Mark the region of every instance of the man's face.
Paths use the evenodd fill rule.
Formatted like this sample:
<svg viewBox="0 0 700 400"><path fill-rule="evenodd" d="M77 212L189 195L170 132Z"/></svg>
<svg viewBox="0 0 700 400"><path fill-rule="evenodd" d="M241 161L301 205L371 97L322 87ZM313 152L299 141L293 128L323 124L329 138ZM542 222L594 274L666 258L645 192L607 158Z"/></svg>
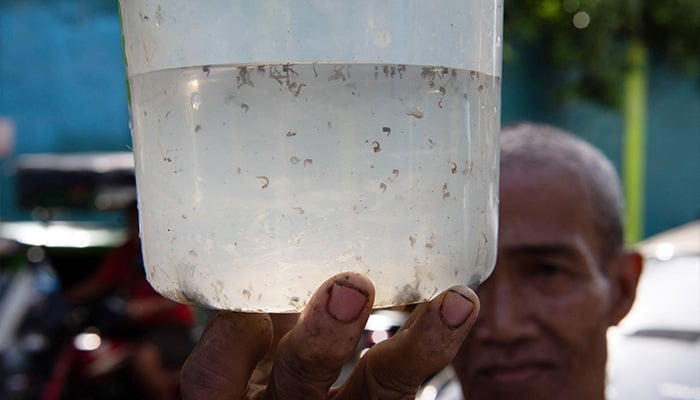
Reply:
<svg viewBox="0 0 700 400"><path fill-rule="evenodd" d="M468 399L589 399L602 398L606 357L606 330L613 322L611 316L611 285L604 266L600 265L600 244L592 225L592 212L585 203L585 195L575 178L563 179L545 171L511 171L501 174L498 257L494 273L477 291L481 301L480 315L454 363Z"/></svg>

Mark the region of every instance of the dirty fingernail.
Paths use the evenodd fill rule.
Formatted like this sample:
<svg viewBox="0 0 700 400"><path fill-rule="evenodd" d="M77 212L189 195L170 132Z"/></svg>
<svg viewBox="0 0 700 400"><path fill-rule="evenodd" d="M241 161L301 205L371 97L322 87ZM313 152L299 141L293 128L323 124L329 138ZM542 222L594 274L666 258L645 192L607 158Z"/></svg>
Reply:
<svg viewBox="0 0 700 400"><path fill-rule="evenodd" d="M452 329L456 329L466 322L469 317L474 310L475 306L473 302L463 295L455 290L450 289L444 296L440 308L440 314L442 319L446 326Z"/></svg>
<svg viewBox="0 0 700 400"><path fill-rule="evenodd" d="M338 281L333 285L328 302L328 312L338 320L342 322L351 322L358 318L368 301L368 294L365 293L343 282Z"/></svg>

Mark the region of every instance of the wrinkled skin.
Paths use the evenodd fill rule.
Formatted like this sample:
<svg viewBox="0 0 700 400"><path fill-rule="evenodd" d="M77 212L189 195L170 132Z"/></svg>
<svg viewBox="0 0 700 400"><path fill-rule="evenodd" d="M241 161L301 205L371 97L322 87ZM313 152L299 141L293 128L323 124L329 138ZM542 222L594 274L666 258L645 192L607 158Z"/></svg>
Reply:
<svg viewBox="0 0 700 400"><path fill-rule="evenodd" d="M600 239L591 222L593 212L584 199L586 195L577 179L560 171L518 169L505 170L501 175L498 257L494 273L477 291L482 303L481 314L453 364L461 382L465 396L468 400L517 399L604 399L604 380L606 357L606 329L620 320L631 307L641 267L641 257L618 248L608 260L602 260Z"/></svg>
<svg viewBox="0 0 700 400"><path fill-rule="evenodd" d="M478 313L480 302L472 290L459 286L450 289L416 308L405 325L390 339L375 346L359 360L350 376L340 387L331 388L345 363L353 357L371 310L374 297L374 286L365 276L347 272L331 278L318 289L297 321L295 316L221 312L212 320L182 370L182 399L301 399L305 400L322 399L412 399L423 381L449 364L464 340Z"/></svg>

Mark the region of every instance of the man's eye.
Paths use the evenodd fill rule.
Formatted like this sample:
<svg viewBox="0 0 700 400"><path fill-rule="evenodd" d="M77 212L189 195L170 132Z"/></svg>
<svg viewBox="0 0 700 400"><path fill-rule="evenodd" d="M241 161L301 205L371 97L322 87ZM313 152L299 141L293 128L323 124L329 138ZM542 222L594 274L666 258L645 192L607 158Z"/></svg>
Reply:
<svg viewBox="0 0 700 400"><path fill-rule="evenodd" d="M566 269L562 266L552 263L539 263L536 268L536 272L543 275L554 275L564 273L566 272Z"/></svg>

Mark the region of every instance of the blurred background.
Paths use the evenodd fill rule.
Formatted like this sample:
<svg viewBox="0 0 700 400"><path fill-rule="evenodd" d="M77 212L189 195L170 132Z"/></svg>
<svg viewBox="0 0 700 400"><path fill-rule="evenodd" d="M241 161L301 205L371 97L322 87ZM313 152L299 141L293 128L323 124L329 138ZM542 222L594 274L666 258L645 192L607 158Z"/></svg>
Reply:
<svg viewBox="0 0 700 400"><path fill-rule="evenodd" d="M123 208L134 195L127 97L117 0L1 0L0 5L0 353L16 343L13 329L20 325L22 305L30 305L34 297L68 287L94 270L102 258L126 238ZM569 129L595 145L611 158L621 174L628 202L628 242L632 244L700 218L700 0L505 0L503 61L502 124L525 119L550 123ZM41 340L24 338L24 346L40 348ZM32 277L21 287L21 271L32 269ZM19 374L16 382L4 383L21 388L29 384ZM26 360L17 355L16 366Z"/></svg>
<svg viewBox="0 0 700 400"><path fill-rule="evenodd" d="M696 0L631 1L625 0L509 0L505 5L502 123L526 119L548 122L568 128L600 147L619 167L630 196L631 241L636 241L700 216L700 45L700 6ZM117 3L113 0L3 0L0 4L0 221L24 221L45 219L78 220L109 220L110 196L125 181L108 173L110 182L98 182L90 173L122 171L124 159L98 158L89 161L29 158L40 153L53 155L128 152L130 147L125 79ZM51 168L61 171L79 170L66 181L57 182L49 176Z"/></svg>

